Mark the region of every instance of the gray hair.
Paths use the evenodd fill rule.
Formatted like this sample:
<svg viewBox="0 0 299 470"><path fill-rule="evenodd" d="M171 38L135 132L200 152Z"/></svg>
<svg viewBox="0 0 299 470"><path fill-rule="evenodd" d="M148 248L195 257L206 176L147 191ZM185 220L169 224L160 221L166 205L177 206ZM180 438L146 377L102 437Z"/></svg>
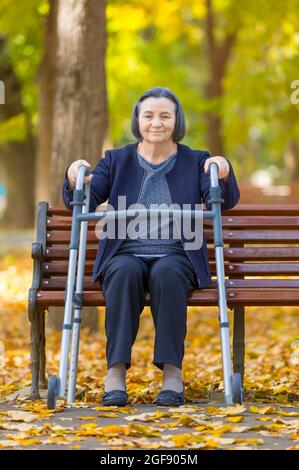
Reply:
<svg viewBox="0 0 299 470"><path fill-rule="evenodd" d="M172 137L174 142L178 142L184 138L186 131L186 124L185 115L182 107L178 99L174 93L170 89L163 87L157 86L146 91L140 96L133 110L131 120L131 131L134 136L138 141L142 141L142 136L140 132L139 125L139 117L141 102L147 98L152 97L157 98L161 98L161 97L170 99L171 101L175 103L175 108L176 120L174 128Z"/></svg>

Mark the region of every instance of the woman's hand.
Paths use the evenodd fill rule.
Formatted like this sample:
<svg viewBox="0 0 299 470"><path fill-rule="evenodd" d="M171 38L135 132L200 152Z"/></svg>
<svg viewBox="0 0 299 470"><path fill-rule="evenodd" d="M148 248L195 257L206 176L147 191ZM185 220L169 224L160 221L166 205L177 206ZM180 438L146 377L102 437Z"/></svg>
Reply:
<svg viewBox="0 0 299 470"><path fill-rule="evenodd" d="M214 156L216 157L211 157L209 158L205 161L204 170L207 173L211 162L215 162L218 164L219 172L218 170L218 175L219 179L224 179L222 180L227 181L230 169L227 161L224 157L220 156Z"/></svg>
<svg viewBox="0 0 299 470"><path fill-rule="evenodd" d="M89 168L91 168L91 166L87 161L80 159L72 163L68 169L67 175L69 188L74 189L76 185L77 175L78 177L78 171L80 166L84 165ZM90 175L85 177L84 179L84 183L86 183L90 182L93 176L92 174Z"/></svg>

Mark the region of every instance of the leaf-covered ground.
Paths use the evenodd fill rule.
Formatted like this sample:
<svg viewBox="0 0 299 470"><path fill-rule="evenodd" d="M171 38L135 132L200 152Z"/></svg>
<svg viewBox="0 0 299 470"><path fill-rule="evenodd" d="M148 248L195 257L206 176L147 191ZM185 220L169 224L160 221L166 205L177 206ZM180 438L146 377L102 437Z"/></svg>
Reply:
<svg viewBox="0 0 299 470"><path fill-rule="evenodd" d="M149 308L145 309L141 317L140 329L132 352L132 365L127 374L127 391L129 395L129 406L125 408L101 408L101 402L107 366L105 356L104 309L99 309L100 325L99 332L91 334L84 329L81 336L76 405L70 408L61 400L57 412L53 413L46 410L45 400L33 403L17 392L30 384L29 324L26 310L28 289L31 284L32 266L29 250L24 250L0 257L0 362L0 448L18 448L25 445L31 448L53 448L60 446L71 448L115 448L119 449L150 448L210 449L275 448L299 449L299 378L298 374L299 348L298 308L247 308L246 319L246 335L245 380L246 402L244 406L224 407L219 402L223 388L221 355L217 308L188 308L188 332L185 344L185 355L183 367L183 376L185 387L185 406L177 408L158 407L152 403L161 387L162 372L152 365L154 337L154 328ZM58 371L61 334L50 330L47 325L47 376ZM231 327L233 319L230 311Z"/></svg>

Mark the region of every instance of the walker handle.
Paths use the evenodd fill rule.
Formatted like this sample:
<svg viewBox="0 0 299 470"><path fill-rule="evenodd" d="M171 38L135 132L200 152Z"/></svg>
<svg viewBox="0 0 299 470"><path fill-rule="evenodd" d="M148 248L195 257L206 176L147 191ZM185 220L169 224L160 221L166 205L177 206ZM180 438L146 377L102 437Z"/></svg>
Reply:
<svg viewBox="0 0 299 470"><path fill-rule="evenodd" d="M215 187L218 186L218 174L219 168L217 163L215 162L211 162L209 165L210 179L211 183L211 187Z"/></svg>
<svg viewBox="0 0 299 470"><path fill-rule="evenodd" d="M79 166L78 171L76 183L76 190L83 190L84 180L85 177L90 175L91 171L86 165L80 165L80 168Z"/></svg>
<svg viewBox="0 0 299 470"><path fill-rule="evenodd" d="M78 174L81 171L83 171L82 168L85 168L84 177L89 176L91 172L91 169L85 165L80 165L80 166L78 170Z"/></svg>

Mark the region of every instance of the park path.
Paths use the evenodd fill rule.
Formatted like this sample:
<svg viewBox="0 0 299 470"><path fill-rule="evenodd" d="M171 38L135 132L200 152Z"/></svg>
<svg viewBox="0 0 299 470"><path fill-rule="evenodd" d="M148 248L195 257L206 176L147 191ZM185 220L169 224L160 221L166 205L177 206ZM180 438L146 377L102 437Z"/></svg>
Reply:
<svg viewBox="0 0 299 470"><path fill-rule="evenodd" d="M299 430L299 406L253 403L246 403L242 410L241 405L228 408L218 401L201 400L196 403L188 403L183 406L174 408L157 406L153 404L134 404L129 401L129 405L123 408L111 407L102 407L100 403L88 404L77 402L71 407L67 407L61 402L57 402L63 409L48 416L45 410L45 392L43 392L44 398L32 407L33 402L3 400L0 406L0 448L25 449L47 450L54 449L133 450L160 449L158 450L195 449L234 449L271 450L298 449ZM252 406L262 409L265 414L252 413ZM167 413L161 417L159 413ZM231 411L225 415L225 410Z"/></svg>

